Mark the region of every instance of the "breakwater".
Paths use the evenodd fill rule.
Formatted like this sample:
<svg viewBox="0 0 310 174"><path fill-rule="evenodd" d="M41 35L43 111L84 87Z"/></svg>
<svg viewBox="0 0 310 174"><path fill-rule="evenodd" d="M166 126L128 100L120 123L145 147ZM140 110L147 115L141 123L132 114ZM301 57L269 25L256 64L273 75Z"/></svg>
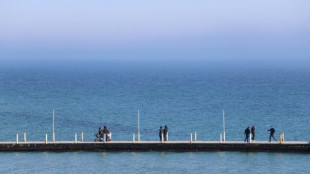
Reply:
<svg viewBox="0 0 310 174"><path fill-rule="evenodd" d="M252 143L246 143L238 141L228 141L224 142L214 141L195 141L191 142L187 141L170 141L166 142L152 141L134 141L122 141L100 142L87 142L65 141L59 141L55 142L22 142L18 143L14 142L0 142L0 151L4 152L15 151L108 151L161 151L183 152L194 151L230 151L253 152L299 152L310 153L310 143L306 142L288 141L280 143L276 142L271 142L260 141Z"/></svg>

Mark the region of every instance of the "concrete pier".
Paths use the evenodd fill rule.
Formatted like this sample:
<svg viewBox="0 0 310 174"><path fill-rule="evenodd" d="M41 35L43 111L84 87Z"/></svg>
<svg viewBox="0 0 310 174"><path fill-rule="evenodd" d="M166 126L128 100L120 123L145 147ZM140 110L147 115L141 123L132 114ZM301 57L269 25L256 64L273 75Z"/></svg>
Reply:
<svg viewBox="0 0 310 174"><path fill-rule="evenodd" d="M20 143L12 142L0 142L0 151L4 152L15 151L167 151L178 152L201 151L230 151L253 152L289 152L310 153L310 142L305 142L287 141L280 144L279 142L274 142L256 141L252 143L246 143L238 141L227 141L223 142L217 141L192 141L190 144L190 141L170 141L166 142L154 141L122 141L100 142L95 142L58 141L54 142L18 142Z"/></svg>

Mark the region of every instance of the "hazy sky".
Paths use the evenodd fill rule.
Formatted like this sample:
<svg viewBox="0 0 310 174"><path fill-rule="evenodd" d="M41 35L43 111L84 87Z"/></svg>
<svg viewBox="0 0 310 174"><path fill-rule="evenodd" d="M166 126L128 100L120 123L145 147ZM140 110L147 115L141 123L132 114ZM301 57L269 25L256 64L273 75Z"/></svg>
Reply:
<svg viewBox="0 0 310 174"><path fill-rule="evenodd" d="M86 59L98 59L198 59L246 60L257 59L266 60L270 59L279 60L310 60L310 0L304 0L190 0L129 0L115 0L111 1L99 0L82 1L76 0L55 0L51 1L33 0L11 0L7 1L0 1L0 59Z"/></svg>

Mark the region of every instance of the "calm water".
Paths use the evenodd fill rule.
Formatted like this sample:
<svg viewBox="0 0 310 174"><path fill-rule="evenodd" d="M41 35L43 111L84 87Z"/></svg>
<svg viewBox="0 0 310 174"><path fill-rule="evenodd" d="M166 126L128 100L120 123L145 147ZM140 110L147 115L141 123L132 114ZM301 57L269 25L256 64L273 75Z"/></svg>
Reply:
<svg viewBox="0 0 310 174"><path fill-rule="evenodd" d="M191 132L197 131L198 140L218 140L222 129L222 109L226 111L226 140L243 140L243 131L248 126L257 125L257 140L268 140L268 134L265 130L271 125L275 126L277 138L281 132L285 132L285 140L310 141L310 70L260 69L250 69L200 68L178 68L172 65L168 66L133 65L127 66L104 63L95 65L53 65L1 66L0 73L0 124L1 128L0 141L14 141L17 133L21 135L27 131L27 141L44 139L47 133L51 141L52 125L52 110L55 109L55 124L56 140L74 140L74 133L84 132L84 140L93 141L93 135L100 125L107 125L113 134L113 140L130 140L133 133L137 133L137 110L140 110L141 140L158 140L157 131L160 125L169 125L169 140L189 140ZM27 173L40 172L66 173L87 172L96 173L102 170L108 173L182 173L186 172L195 173L236 173L245 172L264 173L268 171L279 173L310 173L310 154L272 153L245 153L223 152L187 153L161 153L157 152L139 153L98 153L78 152L76 153L0 153L0 171L5 172L23 172Z"/></svg>

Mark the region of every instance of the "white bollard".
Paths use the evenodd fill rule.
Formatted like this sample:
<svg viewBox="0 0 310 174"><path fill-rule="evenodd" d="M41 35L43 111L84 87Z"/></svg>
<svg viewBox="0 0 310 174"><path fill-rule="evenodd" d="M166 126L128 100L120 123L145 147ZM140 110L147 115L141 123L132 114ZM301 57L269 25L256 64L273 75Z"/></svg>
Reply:
<svg viewBox="0 0 310 174"><path fill-rule="evenodd" d="M166 136L167 139L166 140L168 141L168 131L167 134L167 138Z"/></svg>
<svg viewBox="0 0 310 174"><path fill-rule="evenodd" d="M140 141L140 132L138 132L138 141Z"/></svg>
<svg viewBox="0 0 310 174"><path fill-rule="evenodd" d="M220 133L220 143L222 143L222 133Z"/></svg>
<svg viewBox="0 0 310 174"><path fill-rule="evenodd" d="M135 134L133 132L133 142L135 142Z"/></svg>
<svg viewBox="0 0 310 174"><path fill-rule="evenodd" d="M46 133L45 140L45 144L47 144L48 140L47 141L48 135Z"/></svg>
<svg viewBox="0 0 310 174"><path fill-rule="evenodd" d="M75 133L75 143L77 143L77 133Z"/></svg>
<svg viewBox="0 0 310 174"><path fill-rule="evenodd" d="M161 135L161 141L163 144L163 138L164 140L163 136L163 132Z"/></svg>
<svg viewBox="0 0 310 174"><path fill-rule="evenodd" d="M192 132L190 135L190 143L192 143Z"/></svg>
<svg viewBox="0 0 310 174"><path fill-rule="evenodd" d="M53 135L53 142L55 142L55 133L54 131L52 137Z"/></svg>
<svg viewBox="0 0 310 174"><path fill-rule="evenodd" d="M81 142L83 142L83 130L81 133Z"/></svg>
<svg viewBox="0 0 310 174"><path fill-rule="evenodd" d="M18 144L18 134L16 134L16 144Z"/></svg>
<svg viewBox="0 0 310 174"><path fill-rule="evenodd" d="M223 141L225 142L226 141L225 132L223 132Z"/></svg>
<svg viewBox="0 0 310 174"><path fill-rule="evenodd" d="M112 141L112 132L110 132L110 141Z"/></svg>
<svg viewBox="0 0 310 174"><path fill-rule="evenodd" d="M251 143L252 139L252 135L250 133L249 138L249 143Z"/></svg>
<svg viewBox="0 0 310 174"><path fill-rule="evenodd" d="M26 142L26 132L24 132L24 142Z"/></svg>
<svg viewBox="0 0 310 174"><path fill-rule="evenodd" d="M104 133L104 141L106 144L106 133Z"/></svg>
<svg viewBox="0 0 310 174"><path fill-rule="evenodd" d="M195 131L194 136L195 143L197 140L197 133Z"/></svg>

